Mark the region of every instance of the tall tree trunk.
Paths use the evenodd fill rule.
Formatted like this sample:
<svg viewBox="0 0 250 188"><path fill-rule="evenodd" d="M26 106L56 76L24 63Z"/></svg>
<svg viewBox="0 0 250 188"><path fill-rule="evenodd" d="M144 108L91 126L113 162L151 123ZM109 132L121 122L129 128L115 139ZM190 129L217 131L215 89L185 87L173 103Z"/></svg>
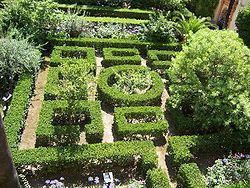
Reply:
<svg viewBox="0 0 250 188"><path fill-rule="evenodd" d="M0 187L3 188L19 188L21 187L18 179L16 170L13 164L12 156L8 146L7 139L4 129L3 122L1 114L1 108L0 111Z"/></svg>

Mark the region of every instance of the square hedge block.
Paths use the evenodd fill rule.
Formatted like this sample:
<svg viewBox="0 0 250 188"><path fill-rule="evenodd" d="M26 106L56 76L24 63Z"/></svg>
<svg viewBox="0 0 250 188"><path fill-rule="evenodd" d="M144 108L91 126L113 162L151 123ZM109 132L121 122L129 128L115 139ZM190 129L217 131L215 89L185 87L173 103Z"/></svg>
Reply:
<svg viewBox="0 0 250 188"><path fill-rule="evenodd" d="M95 52L94 48L85 47L69 46L55 46L52 53L51 57L51 61L50 66L55 67L62 65L64 63L76 62L79 63L84 63L89 65L91 70L95 70L96 64Z"/></svg>
<svg viewBox="0 0 250 188"><path fill-rule="evenodd" d="M124 48L104 48L103 51L104 61L103 59L102 64L104 67L108 67L116 65L122 65L126 64L137 65L141 65L141 57L140 57L138 49L132 48L134 49Z"/></svg>
<svg viewBox="0 0 250 188"><path fill-rule="evenodd" d="M127 107L115 108L115 114L114 112L115 120L115 131L118 139L133 139L137 137L138 135L155 137L159 137L168 132L168 123L165 119L164 114L161 109L160 107L146 106L144 107Z"/></svg>
<svg viewBox="0 0 250 188"><path fill-rule="evenodd" d="M153 69L167 69L171 65L171 61L174 56L175 58L177 52L173 51L157 50L148 50L148 66L152 68Z"/></svg>
<svg viewBox="0 0 250 188"><path fill-rule="evenodd" d="M80 138L80 133L83 128L86 134L86 139L88 143L94 143L101 142L103 135L103 129L104 129L101 117L101 109L99 101L77 101L77 106L73 111L69 111L67 101L55 100L57 101L44 101L40 115L38 126L36 133L37 138L36 142L36 146L45 146L64 145L77 144Z"/></svg>

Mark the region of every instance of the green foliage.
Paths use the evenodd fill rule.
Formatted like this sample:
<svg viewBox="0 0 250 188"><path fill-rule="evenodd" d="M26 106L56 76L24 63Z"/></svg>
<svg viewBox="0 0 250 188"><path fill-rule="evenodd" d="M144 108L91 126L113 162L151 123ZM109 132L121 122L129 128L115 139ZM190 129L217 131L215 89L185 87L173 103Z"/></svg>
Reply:
<svg viewBox="0 0 250 188"><path fill-rule="evenodd" d="M17 76L21 75L25 73L29 73L33 74L38 71L40 64L40 58L41 54L38 49L28 43L28 41L24 39L20 40L13 39L9 38L1 38L0 41L0 73L1 77L0 80L5 79L12 79L16 76ZM2 84L6 84L8 83L4 83Z"/></svg>
<svg viewBox="0 0 250 188"><path fill-rule="evenodd" d="M174 136L170 137L169 142L169 148L170 159L173 165L177 167L184 163L193 162L196 154L203 153L210 153L227 152L230 150L235 151L244 150L249 150L249 140L247 139L243 139L241 134L237 133L232 134L224 133L216 134L201 135L185 136Z"/></svg>
<svg viewBox="0 0 250 188"><path fill-rule="evenodd" d="M36 131L37 140L36 141L36 146L53 146L54 144L59 145L64 145L75 144L79 141L80 137L80 127L83 125L86 133L86 138L89 143L93 143L100 142L103 136L103 126L101 116L100 106L100 102L96 101L75 101L74 109L68 106L67 101L55 100L57 101L44 101L40 116L38 127Z"/></svg>
<svg viewBox="0 0 250 188"><path fill-rule="evenodd" d="M159 169L155 169L157 168L150 170L147 172L146 180L147 186L149 188L171 188L170 181L167 176L164 172L163 170Z"/></svg>
<svg viewBox="0 0 250 188"><path fill-rule="evenodd" d="M113 86L117 89L127 94L142 94L146 93L148 89L152 86L152 80L149 72L148 71L134 70L131 70L127 71L115 72L114 82Z"/></svg>
<svg viewBox="0 0 250 188"><path fill-rule="evenodd" d="M208 182L210 187L219 186L223 186L227 185L234 184L240 181L249 181L250 167L250 161L249 157L245 158L244 154L239 155L235 154L237 155L226 157L228 158L220 159L216 160L214 165L213 166L208 168L208 175L207 173L208 178Z"/></svg>
<svg viewBox="0 0 250 188"><path fill-rule="evenodd" d="M172 16L170 12L166 12L166 15L160 12L150 15L150 20L149 22L144 24L143 26L142 35L142 40L157 42L166 42L168 43L175 42L177 41L175 37L175 27L176 23L173 21L172 20Z"/></svg>
<svg viewBox="0 0 250 188"><path fill-rule="evenodd" d="M157 157L155 152L155 148L152 142L146 141L142 142L134 141L132 142L123 142L91 144L79 146L51 147L40 147L35 149L14 151L13 154L15 165L19 167L23 165L41 165L42 169L44 173L48 172L53 173L59 172L65 169L71 169L84 171L85 170L89 172L96 168L99 170L104 171L111 168L112 166L114 167L121 166L119 167L133 166L135 163L135 157L139 157L139 163L137 163L138 167L145 173L150 169L157 167Z"/></svg>
<svg viewBox="0 0 250 188"><path fill-rule="evenodd" d="M100 75L98 83L98 90L99 98L103 101L109 104L111 104L115 106L138 106L153 105L157 105L160 103L161 95L163 91L164 86L162 82L161 78L156 72L152 71L145 67L134 65L122 65L118 66L114 66L103 70ZM153 83L151 87L146 93L142 94L130 94L124 93L119 90L113 86L109 85L112 83L115 83L111 80L115 77L116 73L116 72L125 71L132 71L130 70L145 71L149 71L151 78Z"/></svg>
<svg viewBox="0 0 250 188"><path fill-rule="evenodd" d="M104 61L103 59L102 64L105 68L106 67L117 65L131 64L140 65L141 63L141 58L138 50L134 48L135 49L124 48L126 49L112 48L105 48L103 49L103 53Z"/></svg>
<svg viewBox="0 0 250 188"><path fill-rule="evenodd" d="M192 38L189 45L184 47L182 52L177 55L169 70L167 71L171 81L170 90L171 96L169 105L174 109L183 113L185 117L191 118L195 124L199 126L199 132L220 130L223 128L236 130L249 131L250 123L250 84L250 68L249 64L250 60L250 51L247 47L243 45L237 34L232 31L214 31L207 29L198 31ZM188 132L192 133L193 128Z"/></svg>
<svg viewBox="0 0 250 188"><path fill-rule="evenodd" d="M159 137L168 132L168 122L165 120L164 115L160 107L124 107L120 108L115 108L115 114L114 112L115 120L115 126L116 132L118 139L133 139L142 138L137 134L144 136Z"/></svg>
<svg viewBox="0 0 250 188"><path fill-rule="evenodd" d="M174 58L176 56L177 52L173 51L154 50L148 50L148 66L152 68L153 69L166 69L170 67L172 58Z"/></svg>
<svg viewBox="0 0 250 188"><path fill-rule="evenodd" d="M201 188L205 188L207 187L205 182L205 178L202 175L196 163L190 163L188 164L184 164L179 168L178 175L178 187L189 188L197 188L197 187Z"/></svg>
<svg viewBox="0 0 250 188"><path fill-rule="evenodd" d="M33 85L33 79L31 75L23 75L19 80L16 87L15 88L10 106L10 108L7 113L4 119L4 124L9 146L11 149L15 149L18 147L17 144L19 142L20 138L20 131L21 129L24 125L25 120L25 116L27 112L27 109L31 93L31 89Z"/></svg>
<svg viewBox="0 0 250 188"><path fill-rule="evenodd" d="M237 17L236 23L238 30L239 35L244 41L247 46L250 47L250 36L249 32L250 18L250 5L249 5L240 12L239 13Z"/></svg>
<svg viewBox="0 0 250 188"><path fill-rule="evenodd" d="M55 5L52 0L39 1L35 0L9 0L8 2L7 0L2 13L2 27L4 32L7 32L9 29L14 28L18 29L23 36L24 37L30 37L30 39L37 43L42 44L46 42L47 30L55 25L58 21L57 10L55 9Z"/></svg>

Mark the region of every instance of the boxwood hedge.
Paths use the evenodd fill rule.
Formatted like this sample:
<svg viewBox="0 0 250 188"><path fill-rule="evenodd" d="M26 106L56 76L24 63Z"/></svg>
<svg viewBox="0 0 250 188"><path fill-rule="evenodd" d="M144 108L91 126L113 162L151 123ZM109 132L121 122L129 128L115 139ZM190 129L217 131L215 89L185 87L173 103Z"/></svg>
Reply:
<svg viewBox="0 0 250 188"><path fill-rule="evenodd" d="M174 10L179 9L183 8L183 7L187 1L188 0L170 0L172 1L166 0L97 0L55 0L56 2L61 3L75 4L82 5L98 5L102 6L119 7L125 7L125 5L129 5L132 8L155 8L165 10L163 9Z"/></svg>
<svg viewBox="0 0 250 188"><path fill-rule="evenodd" d="M52 53L51 58L50 66L55 67L56 67L65 63L75 61L73 62L83 63L87 64L89 66L90 70L94 71L96 66L95 52L94 48L81 47L73 46L55 46Z"/></svg>
<svg viewBox="0 0 250 188"><path fill-rule="evenodd" d="M4 119L4 121L5 129L10 149L15 149L18 147L17 145L20 140L21 136L21 134L25 121L25 119L29 102L32 92L32 88L34 84L33 76L29 75L23 75L18 81L17 85L14 90L12 100L10 106L10 108L7 113Z"/></svg>
<svg viewBox="0 0 250 188"><path fill-rule="evenodd" d="M171 63L171 59L175 56L177 52L173 51L154 50L148 50L148 65L153 69L165 69L169 68L169 67Z"/></svg>
<svg viewBox="0 0 250 188"><path fill-rule="evenodd" d="M149 15L154 13L154 11L149 10L131 9L123 8L103 7L83 5L78 5L60 4L59 3L58 8L65 11L68 11L68 9L72 9L72 10L76 9L78 10L80 14L86 14L89 16L105 17L106 16L110 17L129 18L140 19L145 20L149 19Z"/></svg>
<svg viewBox="0 0 250 188"><path fill-rule="evenodd" d="M162 169L155 169L157 168L153 169L147 171L146 182L148 188L171 188L170 181L166 174L165 173Z"/></svg>
<svg viewBox="0 0 250 188"><path fill-rule="evenodd" d="M75 46L94 47L100 49L109 47L122 48L137 48L142 54L146 54L148 48L149 49L156 49L167 50L171 50L175 51L176 50L180 50L181 48L180 44L176 43L165 44L161 43L144 42L136 40L124 39L109 39L101 38L103 39L97 38L75 38L61 39L54 38L50 39L53 44L58 45Z"/></svg>
<svg viewBox="0 0 250 188"><path fill-rule="evenodd" d="M102 64L105 68L106 67L117 65L122 65L126 64L139 65L141 64L141 58L137 49L132 49L124 48L126 49L112 48L105 48L103 49L103 53L104 61L103 59Z"/></svg>
<svg viewBox="0 0 250 188"><path fill-rule="evenodd" d="M80 125L58 125L53 123L55 113L62 113L68 115L69 113L85 115L86 119L90 121L85 126L86 138L87 142L92 143L101 142L103 135L104 128L102 123L100 107L100 102L96 101L77 101L77 109L70 113L67 107L67 102L65 101L55 100L57 101L44 101L39 120L38 127L36 131L37 140L36 141L36 146L53 146L54 144L61 145L75 144L79 141L80 131Z"/></svg>
<svg viewBox="0 0 250 188"><path fill-rule="evenodd" d="M202 175L196 163L190 163L186 164L182 164L179 169L178 174L177 180L178 184L178 187L189 188L205 188L207 187L205 182L205 178Z"/></svg>
<svg viewBox="0 0 250 188"><path fill-rule="evenodd" d="M247 139L242 139L242 135L236 132L231 134L227 133L220 133L204 135L181 136L173 136L169 138L169 147L168 147L170 158L171 163L176 167L178 167L182 164L192 162L194 162L195 155L201 153L213 153L234 151L249 151L250 149L249 140Z"/></svg>
<svg viewBox="0 0 250 188"><path fill-rule="evenodd" d="M98 96L101 101L105 102L114 106L136 106L155 105L159 105L161 100L161 96L164 88L164 85L162 81L160 76L155 72L149 70L149 68L141 66L135 65L122 65L118 66L115 66L104 69L101 73L99 77L98 84ZM110 79L115 76L116 73L122 71L128 71L130 70L139 70L150 71L151 79L152 77L153 84L152 86L146 93L142 94L127 94L120 91L114 87L110 86Z"/></svg>
<svg viewBox="0 0 250 188"><path fill-rule="evenodd" d="M164 114L161 109L160 107L123 107L121 108L115 108L114 110L115 128L115 132L118 138L118 139L129 138L136 138L137 135L146 135L154 137L159 137L168 132L168 123L165 119ZM146 119L146 122L137 122L134 124L128 121L129 118L138 119L136 120Z"/></svg>
<svg viewBox="0 0 250 188"><path fill-rule="evenodd" d="M35 166L39 165L44 172L52 172L54 173L59 172L64 169L71 169L77 172L82 171L93 171L93 169L97 167L99 170L104 171L110 168L111 165L118 166L133 166L136 158L140 160L136 162L139 168L144 174L150 169L157 168L157 158L154 146L152 142L148 141L137 141L127 142L121 141L123 142L107 143L103 143L84 145L75 145L60 147L61 146L53 147L41 147L33 149L27 150L16 150L13 152L13 156L15 164L18 167L25 165L30 165Z"/></svg>
<svg viewBox="0 0 250 188"><path fill-rule="evenodd" d="M48 73L47 80L45 87L44 94L44 99L47 100L54 100L59 98L60 90L60 67L49 67Z"/></svg>

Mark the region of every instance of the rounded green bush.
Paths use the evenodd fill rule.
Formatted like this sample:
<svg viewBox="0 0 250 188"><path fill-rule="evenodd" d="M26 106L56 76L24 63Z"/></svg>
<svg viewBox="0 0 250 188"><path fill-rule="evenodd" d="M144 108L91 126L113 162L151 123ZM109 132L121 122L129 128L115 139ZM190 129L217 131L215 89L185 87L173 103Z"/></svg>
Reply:
<svg viewBox="0 0 250 188"><path fill-rule="evenodd" d="M239 35L244 41L247 46L250 47L250 34L249 30L250 20L250 5L249 5L240 12L237 18L236 23L238 29Z"/></svg>
<svg viewBox="0 0 250 188"><path fill-rule="evenodd" d="M163 92L164 86L160 76L155 72L154 71L150 71L150 69L142 66L132 65L123 65L119 66L114 66L103 70L103 71L100 75L98 83L98 90L99 98L103 101L107 103L111 104L115 106L137 106L152 105L156 105L160 104L162 92ZM110 82L117 72L122 71L128 71L131 70L140 70L149 71L151 76L152 82L153 83L150 89L145 92L147 93L141 94L128 94L121 91L110 84Z"/></svg>
<svg viewBox="0 0 250 188"><path fill-rule="evenodd" d="M189 129L190 132L197 131L197 129L204 131L217 131L225 128L228 130L240 130L249 131L250 123L250 51L242 42L234 31L222 31L205 29L197 32L191 39L188 45L184 47L182 52L179 53L167 72L170 78L170 107L183 113L188 118L192 118L194 127L190 126Z"/></svg>

